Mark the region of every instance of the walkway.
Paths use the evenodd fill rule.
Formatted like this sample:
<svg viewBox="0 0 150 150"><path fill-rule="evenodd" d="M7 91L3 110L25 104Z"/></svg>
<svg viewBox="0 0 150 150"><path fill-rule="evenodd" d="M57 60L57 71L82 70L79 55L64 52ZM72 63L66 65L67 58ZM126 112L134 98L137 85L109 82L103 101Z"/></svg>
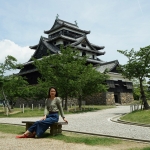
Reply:
<svg viewBox="0 0 150 150"><path fill-rule="evenodd" d="M66 119L70 122L69 123L68 125L64 125L63 128L64 130L68 130L82 132L91 133L108 135L120 137L130 138L144 140L149 140L150 142L150 131L149 127L137 126L136 125L122 124L114 122L113 123L110 119L118 115L122 115L122 114L130 112L130 106L118 106L115 108L107 109L98 111L96 112L92 112L77 114L66 115ZM39 117L36 117L32 118L0 118L0 123L20 124L23 125L21 122L27 120L35 121L40 119ZM61 121L62 121L61 117L60 120Z"/></svg>

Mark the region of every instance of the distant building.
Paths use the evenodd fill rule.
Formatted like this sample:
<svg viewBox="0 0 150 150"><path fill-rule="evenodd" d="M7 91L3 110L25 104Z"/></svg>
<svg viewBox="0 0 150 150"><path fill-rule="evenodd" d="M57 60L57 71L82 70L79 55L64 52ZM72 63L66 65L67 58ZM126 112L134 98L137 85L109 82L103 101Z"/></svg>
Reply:
<svg viewBox="0 0 150 150"><path fill-rule="evenodd" d="M132 101L133 99L132 88L132 84L129 80L125 79L118 73L116 69L119 64L117 60L109 62L104 62L97 57L105 54L104 50L104 46L99 46L89 42L88 37L87 39L87 34L90 34L90 31L86 31L79 28L76 22L74 24L61 20L57 18L54 23L51 29L43 32L49 36L47 38L41 36L41 37L38 44L34 45L35 46L30 46L31 49L35 51L32 57L37 58L35 59L40 59L44 56L48 56L47 51L49 51L49 53L54 54L59 53L60 49L60 45L67 46L78 49L80 52L80 56L88 56L87 63L90 63L94 65L98 71L103 72L107 69L109 70L110 80L106 81L109 87L108 92L104 93L99 93L94 96L86 98L86 104L104 104L127 103ZM34 65L31 63L33 63L32 58L28 62L23 64L24 68L20 70L19 75L24 76L26 77L29 84L37 84L37 78L41 76Z"/></svg>

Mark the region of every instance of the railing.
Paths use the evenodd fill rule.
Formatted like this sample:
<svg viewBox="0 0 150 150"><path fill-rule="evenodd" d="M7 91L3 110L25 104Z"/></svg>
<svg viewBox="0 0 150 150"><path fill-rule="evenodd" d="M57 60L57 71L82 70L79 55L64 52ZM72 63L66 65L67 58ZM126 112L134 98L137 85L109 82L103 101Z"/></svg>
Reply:
<svg viewBox="0 0 150 150"><path fill-rule="evenodd" d="M139 104L131 104L130 107L130 112L132 112L136 110L139 110L141 105Z"/></svg>

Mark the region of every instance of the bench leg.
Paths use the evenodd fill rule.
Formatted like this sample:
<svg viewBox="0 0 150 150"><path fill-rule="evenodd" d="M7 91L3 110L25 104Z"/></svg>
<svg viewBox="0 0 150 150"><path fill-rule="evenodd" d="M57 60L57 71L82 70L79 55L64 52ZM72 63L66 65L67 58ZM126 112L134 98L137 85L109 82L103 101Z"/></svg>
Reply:
<svg viewBox="0 0 150 150"><path fill-rule="evenodd" d="M55 135L63 133L62 132L62 125L60 124L53 124L51 125L50 126L50 134L54 136Z"/></svg>
<svg viewBox="0 0 150 150"><path fill-rule="evenodd" d="M32 123L26 123L26 130L27 132L28 128L32 126L34 124Z"/></svg>

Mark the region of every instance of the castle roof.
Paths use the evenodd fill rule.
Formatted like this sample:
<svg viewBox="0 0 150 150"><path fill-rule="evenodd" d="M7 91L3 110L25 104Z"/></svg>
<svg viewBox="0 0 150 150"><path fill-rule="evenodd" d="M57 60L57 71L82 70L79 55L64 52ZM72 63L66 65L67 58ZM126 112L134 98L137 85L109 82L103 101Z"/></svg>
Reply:
<svg viewBox="0 0 150 150"><path fill-rule="evenodd" d="M107 69L108 72L112 72L114 68L116 68L119 64L118 60L114 60L114 61L107 62L103 62L99 65L96 66L96 70L102 73Z"/></svg>
<svg viewBox="0 0 150 150"><path fill-rule="evenodd" d="M66 27L72 29L76 31L79 31L83 33L88 34L91 32L89 31L87 31L79 29L79 27L75 24L70 23L63 20L57 19L56 19L54 23L54 24L50 30L44 31L45 34L50 34L50 32L52 32L59 29L59 28Z"/></svg>
<svg viewBox="0 0 150 150"><path fill-rule="evenodd" d="M31 61L33 56L35 58L41 58L44 54L46 57L47 53L47 50L51 53L55 54L59 52L57 51L60 51L58 47L57 47L51 43L48 43L47 41L48 39L44 37L41 36L41 37L39 42L40 43L35 46L30 46L30 48L36 47L36 50L32 56L29 61ZM46 49L42 47L45 46L46 48Z"/></svg>
<svg viewBox="0 0 150 150"><path fill-rule="evenodd" d="M98 49L98 47L95 46L97 45L92 45L87 38L87 36L85 35L81 37L75 40L77 41L69 45L70 46L74 48L75 48L87 51L92 52L97 54L97 56L102 55L106 54L104 53L106 52L100 52L96 49ZM85 44L86 43L89 47L90 48L81 47L80 44L81 44L84 43ZM104 48L103 47L99 47L99 51L100 50Z"/></svg>

